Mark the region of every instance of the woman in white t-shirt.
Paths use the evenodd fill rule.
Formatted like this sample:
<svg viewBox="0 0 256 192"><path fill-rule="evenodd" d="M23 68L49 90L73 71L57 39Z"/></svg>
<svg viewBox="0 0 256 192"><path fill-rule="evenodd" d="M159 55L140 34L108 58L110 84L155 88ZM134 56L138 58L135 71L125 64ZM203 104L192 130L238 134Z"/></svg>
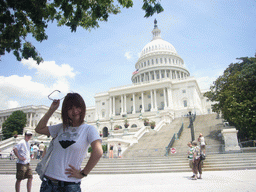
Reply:
<svg viewBox="0 0 256 192"><path fill-rule="evenodd" d="M200 133L199 136L198 140L200 143L200 147L201 151L205 156L205 140L202 133Z"/></svg>
<svg viewBox="0 0 256 192"><path fill-rule="evenodd" d="M40 192L56 191L73 192L81 192L80 184L83 177L86 177L98 162L101 157L103 152L102 149L100 137L96 129L92 126L84 123L84 119L86 111L86 107L83 99L78 93L68 93L63 102L61 114L63 123L51 126L47 126L48 121L54 112L58 109L61 100L54 100L48 111L39 122L35 130L38 133L53 137L54 139L52 155L49 162L41 187ZM92 149L91 155L85 167L81 170L80 166L87 153L89 145L91 145Z"/></svg>

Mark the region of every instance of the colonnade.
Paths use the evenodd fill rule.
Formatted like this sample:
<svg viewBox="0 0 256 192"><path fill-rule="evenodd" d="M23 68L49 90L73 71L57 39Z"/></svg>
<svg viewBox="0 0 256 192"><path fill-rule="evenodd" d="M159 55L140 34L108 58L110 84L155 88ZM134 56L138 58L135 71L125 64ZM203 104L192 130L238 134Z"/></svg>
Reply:
<svg viewBox="0 0 256 192"><path fill-rule="evenodd" d="M27 121L28 122L30 122L28 123L27 124L28 127L32 127L33 123L34 125L33 120L33 114L31 111L30 113L26 113ZM29 120L30 121L28 121L28 120Z"/></svg>
<svg viewBox="0 0 256 192"><path fill-rule="evenodd" d="M113 116L126 114L131 113L133 114L138 113L142 113L146 111L156 111L160 109L161 110L168 108L172 108L172 92L171 88L164 87L164 88L157 89L153 89L146 91L130 93L131 94L123 94L114 96L110 96L109 103L109 111L110 117ZM128 97L132 102L127 103ZM159 106L159 102L161 102L163 106ZM117 105L118 107L120 106L120 111L117 109ZM120 105L118 104L117 103L117 101L120 101ZM161 94L163 96L163 100L161 96ZM148 98L145 97L148 96Z"/></svg>
<svg viewBox="0 0 256 192"><path fill-rule="evenodd" d="M153 71L142 73L133 78L133 83L147 82L149 81L160 80L169 78L170 79L184 79L188 77L187 73L179 71L173 70L155 70Z"/></svg>

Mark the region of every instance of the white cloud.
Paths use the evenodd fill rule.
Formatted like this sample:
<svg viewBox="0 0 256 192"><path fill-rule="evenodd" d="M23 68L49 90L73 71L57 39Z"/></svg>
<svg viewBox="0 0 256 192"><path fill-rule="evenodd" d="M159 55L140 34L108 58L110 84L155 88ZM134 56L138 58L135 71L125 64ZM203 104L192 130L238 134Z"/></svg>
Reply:
<svg viewBox="0 0 256 192"><path fill-rule="evenodd" d="M20 103L19 105L18 101L12 100L6 95L0 91L0 110L5 109L20 107Z"/></svg>
<svg viewBox="0 0 256 192"><path fill-rule="evenodd" d="M14 101L10 100L7 102L7 108L11 109L9 108L15 108L20 107L20 103L19 105L18 101Z"/></svg>
<svg viewBox="0 0 256 192"><path fill-rule="evenodd" d="M128 60L132 58L131 52L126 52L125 55L126 59L128 59Z"/></svg>
<svg viewBox="0 0 256 192"><path fill-rule="evenodd" d="M4 96L0 100L1 109L11 108L20 106L19 101L24 102L21 101L28 100L24 103L29 103L31 101L30 105L34 99L38 101L42 99L47 98L48 94L57 89L66 94L70 90L70 86L69 79L74 78L76 74L73 68L67 64L58 65L53 61L46 61L38 65L31 59L27 60L22 60L22 64L30 69L36 69L35 78L31 76L25 75L24 76L12 75L7 77L3 76L0 76L0 96Z"/></svg>
<svg viewBox="0 0 256 192"><path fill-rule="evenodd" d="M30 69L35 69L37 70L36 75L43 79L49 78L49 77L57 79L63 77L74 78L76 74L71 66L67 64L58 65L54 62L56 61L45 61L39 65L37 65L36 61L35 61L31 58L27 60L22 60L21 63L25 66L26 66Z"/></svg>
<svg viewBox="0 0 256 192"><path fill-rule="evenodd" d="M18 95L22 97L28 97L32 96L39 95L43 97L46 93L50 91L50 89L43 84L32 81L32 78L33 77L24 75L26 76L21 77L17 75L13 75L8 77L0 76L0 84L1 92L2 92L11 97L13 96L17 96Z"/></svg>

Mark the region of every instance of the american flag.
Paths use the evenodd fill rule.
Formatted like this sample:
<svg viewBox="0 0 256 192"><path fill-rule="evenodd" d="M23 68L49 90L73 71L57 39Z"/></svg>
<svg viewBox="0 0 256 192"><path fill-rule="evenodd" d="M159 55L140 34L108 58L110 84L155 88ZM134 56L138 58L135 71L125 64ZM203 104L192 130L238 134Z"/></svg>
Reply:
<svg viewBox="0 0 256 192"><path fill-rule="evenodd" d="M140 69L138 69L132 73L133 75L138 73L138 70Z"/></svg>

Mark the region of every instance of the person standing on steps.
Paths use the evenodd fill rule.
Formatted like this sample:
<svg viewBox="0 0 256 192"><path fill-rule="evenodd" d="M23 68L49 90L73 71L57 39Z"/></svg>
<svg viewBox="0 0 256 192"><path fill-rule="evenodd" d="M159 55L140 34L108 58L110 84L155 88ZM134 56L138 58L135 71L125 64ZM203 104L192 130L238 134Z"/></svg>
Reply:
<svg viewBox="0 0 256 192"><path fill-rule="evenodd" d="M121 158L121 151L122 151L121 147L121 143L118 143L118 157Z"/></svg>
<svg viewBox="0 0 256 192"><path fill-rule="evenodd" d="M34 159L38 159L38 151L39 149L36 143L33 145L33 150L34 156L33 154Z"/></svg>
<svg viewBox="0 0 256 192"><path fill-rule="evenodd" d="M111 143L109 151L109 158L112 158L113 160L113 147L114 147Z"/></svg>
<svg viewBox="0 0 256 192"><path fill-rule="evenodd" d="M32 132L26 130L24 139L23 139L16 145L15 145L13 149L14 153L17 157L16 169L17 169L16 175L16 179L15 188L16 192L20 192L20 187L21 181L27 178L27 192L31 192L32 182L33 177L32 170L30 166L30 146L29 141L32 137Z"/></svg>
<svg viewBox="0 0 256 192"><path fill-rule="evenodd" d="M45 146L43 142L43 140L39 145L39 159L42 159L43 151L44 153Z"/></svg>
<svg viewBox="0 0 256 192"><path fill-rule="evenodd" d="M195 141L193 141L192 144L194 148L193 149L193 167L194 177L191 179L196 180L199 178L201 178L201 173L199 177L198 176L198 168L200 160L200 149L198 145L197 147L197 142Z"/></svg>
<svg viewBox="0 0 256 192"><path fill-rule="evenodd" d="M201 151L205 156L205 144L206 146L205 140L202 133L200 133L198 139L199 144L200 142L200 147Z"/></svg>
<svg viewBox="0 0 256 192"><path fill-rule="evenodd" d="M103 153L100 136L96 129L92 126L84 123L86 108L83 98L77 93L68 93L65 97L62 106L61 115L63 123L51 126L47 126L49 119L58 108L61 100L54 100L48 111L39 122L35 130L38 133L53 137L53 149L46 172L41 185L40 192L81 192L81 188L80 186L82 178L86 177L99 161ZM81 164L87 153L89 145L91 145L92 149L91 155L85 167L81 170Z"/></svg>
<svg viewBox="0 0 256 192"><path fill-rule="evenodd" d="M193 171L193 147L191 143L192 142L188 142L188 144L187 144L189 148L187 153L188 153L189 166L191 169L193 173L192 179L195 175Z"/></svg>

